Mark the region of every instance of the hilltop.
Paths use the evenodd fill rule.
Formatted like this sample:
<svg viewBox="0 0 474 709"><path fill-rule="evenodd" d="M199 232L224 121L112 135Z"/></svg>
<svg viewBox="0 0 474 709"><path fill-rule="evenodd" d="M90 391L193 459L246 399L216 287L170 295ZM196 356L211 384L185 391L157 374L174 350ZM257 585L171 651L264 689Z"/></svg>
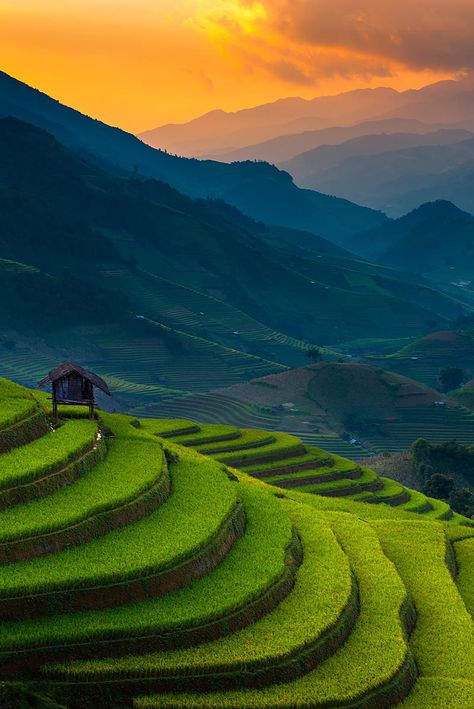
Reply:
<svg viewBox="0 0 474 709"><path fill-rule="evenodd" d="M313 708L344 705L420 709L448 704L451 709L472 708L473 606L472 592L474 527L445 503L419 494L346 460L314 448L306 449L297 437L199 425L187 420L141 420L98 412L98 420L62 416L52 431L46 396L0 380L0 550L1 560L0 695L3 706L49 709L120 709L274 707L292 709L296 700Z"/></svg>
<svg viewBox="0 0 474 709"><path fill-rule="evenodd" d="M358 236L350 245L355 251L384 265L421 274L428 278L445 286L450 284L454 287L466 278L472 277L474 266L472 251L472 243L474 232L474 217L448 201L439 201L427 203L380 229L373 230ZM459 285L453 289L462 297L463 287Z"/></svg>

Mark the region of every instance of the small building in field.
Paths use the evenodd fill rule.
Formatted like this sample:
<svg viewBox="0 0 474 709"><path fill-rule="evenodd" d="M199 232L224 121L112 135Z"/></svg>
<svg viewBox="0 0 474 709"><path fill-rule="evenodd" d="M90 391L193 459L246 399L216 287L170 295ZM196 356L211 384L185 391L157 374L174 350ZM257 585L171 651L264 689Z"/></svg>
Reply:
<svg viewBox="0 0 474 709"><path fill-rule="evenodd" d="M88 406L89 410L89 417L93 419L94 413L94 387L96 387L106 394L110 396L110 391L105 381L97 375L85 369L79 365L69 361L63 363L53 370L43 379L37 384L41 388L51 384L52 390L53 416L56 420L58 418L58 405L77 405Z"/></svg>

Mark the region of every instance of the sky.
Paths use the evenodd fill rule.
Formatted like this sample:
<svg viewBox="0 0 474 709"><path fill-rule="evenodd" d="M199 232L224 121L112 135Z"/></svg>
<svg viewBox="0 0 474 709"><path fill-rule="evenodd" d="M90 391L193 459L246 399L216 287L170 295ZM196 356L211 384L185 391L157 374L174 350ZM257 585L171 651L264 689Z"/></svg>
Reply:
<svg viewBox="0 0 474 709"><path fill-rule="evenodd" d="M17 78L94 117L136 133L170 122L184 122L215 108L232 111L289 96L314 97L362 87L391 86L397 89L416 88L441 79L463 76L474 68L474 0L0 0L0 68Z"/></svg>

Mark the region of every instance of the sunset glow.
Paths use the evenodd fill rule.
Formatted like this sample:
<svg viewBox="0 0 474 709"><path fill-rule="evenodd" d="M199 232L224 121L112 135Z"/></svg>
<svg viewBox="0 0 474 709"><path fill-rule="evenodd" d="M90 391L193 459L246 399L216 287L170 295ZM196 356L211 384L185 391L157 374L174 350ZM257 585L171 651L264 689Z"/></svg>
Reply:
<svg viewBox="0 0 474 709"><path fill-rule="evenodd" d="M421 86L441 78L452 77L469 70L473 63L471 43L465 35L474 20L472 4L466 0L402 3L385 2L340 0L336 9L318 0L144 0L0 0L0 46L1 68L8 73L93 116L136 132L171 121L185 121L214 108L235 110L292 95L308 98L358 87L385 85L402 89ZM447 21L451 27L449 44L443 43L442 32Z"/></svg>

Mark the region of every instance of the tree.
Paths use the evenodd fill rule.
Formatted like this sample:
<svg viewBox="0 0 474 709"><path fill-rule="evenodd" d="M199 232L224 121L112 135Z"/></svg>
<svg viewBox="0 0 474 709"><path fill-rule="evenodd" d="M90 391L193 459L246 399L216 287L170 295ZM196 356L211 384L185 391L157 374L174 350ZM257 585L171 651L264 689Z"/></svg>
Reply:
<svg viewBox="0 0 474 709"><path fill-rule="evenodd" d="M474 493L467 487L453 490L449 498L449 503L452 509L456 512L467 517L472 517L474 514Z"/></svg>
<svg viewBox="0 0 474 709"><path fill-rule="evenodd" d="M440 370L438 377L438 381L441 391L446 392L459 388L465 379L465 373L463 369L456 367L448 367Z"/></svg>
<svg viewBox="0 0 474 709"><path fill-rule="evenodd" d="M429 478L428 478L424 485L423 492L429 496L439 499L448 500L450 496L454 491L455 486L453 477L444 474L436 473Z"/></svg>
<svg viewBox="0 0 474 709"><path fill-rule="evenodd" d="M315 347L308 350L307 349L306 356L314 363L316 363L321 361L323 357L320 349L316 347Z"/></svg>

